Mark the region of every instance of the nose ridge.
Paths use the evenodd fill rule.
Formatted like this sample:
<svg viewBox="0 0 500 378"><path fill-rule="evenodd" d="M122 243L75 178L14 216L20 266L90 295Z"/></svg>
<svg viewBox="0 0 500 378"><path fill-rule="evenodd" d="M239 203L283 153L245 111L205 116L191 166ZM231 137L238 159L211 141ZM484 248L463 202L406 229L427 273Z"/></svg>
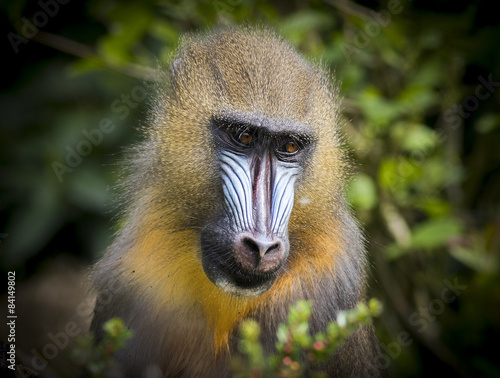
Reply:
<svg viewBox="0 0 500 378"><path fill-rule="evenodd" d="M254 270L265 273L273 271L279 267L283 258L285 249L283 239L273 236L269 236L261 234L243 233L238 236L234 244L235 258L244 269L255 271Z"/></svg>
<svg viewBox="0 0 500 378"><path fill-rule="evenodd" d="M252 170L252 202L253 210L252 214L253 220L253 226L251 231L255 236L258 239L264 242L269 239L266 235L269 231L271 223L271 206L272 190L273 172L271 158L271 156L265 149L261 155L257 156L254 162Z"/></svg>

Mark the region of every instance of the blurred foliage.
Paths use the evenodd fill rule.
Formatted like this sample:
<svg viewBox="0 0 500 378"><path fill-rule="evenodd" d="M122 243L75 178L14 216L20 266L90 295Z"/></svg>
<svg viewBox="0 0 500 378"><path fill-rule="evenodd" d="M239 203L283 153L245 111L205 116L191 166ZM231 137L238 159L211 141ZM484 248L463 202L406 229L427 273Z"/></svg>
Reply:
<svg viewBox="0 0 500 378"><path fill-rule="evenodd" d="M82 374L84 373L86 377L95 378L103 378L111 376L110 371L118 367L113 357L119 350L123 349L126 343L132 336L132 331L126 328L122 320L118 318L112 318L103 325L103 338L96 344L92 333L89 333L77 339L77 345L73 348L71 357L74 362L82 368Z"/></svg>
<svg viewBox="0 0 500 378"><path fill-rule="evenodd" d="M262 345L259 340L260 328L257 322L251 319L243 321L239 328L240 332L240 338L238 348L243 356L234 356L231 361L234 378L259 377L273 377L290 378L303 376L305 370L314 369L310 377L327 377L327 373L321 370L321 364L327 361L347 338L355 332L359 327L370 323L373 317L380 315L382 308L381 303L372 298L368 304L360 303L352 310L339 312L336 321L329 324L325 332L321 332L315 335L311 335L309 327L309 320L312 313L312 303L308 301L300 301L291 307L288 314L287 322L279 325L277 332L276 354L265 356Z"/></svg>
<svg viewBox="0 0 500 378"><path fill-rule="evenodd" d="M462 375L500 376L496 347L500 333L500 153L500 96L497 89L500 85L500 29L493 1L365 0L357 2L343 0L283 1L232 0L204 1L116 1L94 0L85 2L17 1L2 4L6 67L0 97L1 118L0 159L0 241L2 270L16 269L19 277L29 278L42 263L60 254L70 254L89 262L98 257L112 239L113 189L119 178L119 162L124 149L137 140L136 126L143 122L147 101L142 93L158 62L167 61L181 34L217 25L247 23L273 26L310 59L322 63L342 85L344 129L356 167L347 194L366 232L373 269L370 295L381 299L387 311L374 322L392 375L401 376L458 373ZM411 342L403 342L399 336L409 334Z"/></svg>

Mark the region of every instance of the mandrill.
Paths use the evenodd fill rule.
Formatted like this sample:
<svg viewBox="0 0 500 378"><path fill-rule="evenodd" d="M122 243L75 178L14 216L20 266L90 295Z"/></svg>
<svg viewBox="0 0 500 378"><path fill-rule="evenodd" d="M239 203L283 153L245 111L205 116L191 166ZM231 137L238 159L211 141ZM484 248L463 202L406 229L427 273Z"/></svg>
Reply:
<svg viewBox="0 0 500 378"><path fill-rule="evenodd" d="M165 377L230 377L229 357L237 351L238 324L244 319L252 318L261 325L263 347L270 353L275 346L277 325L285 321L289 307L301 299L312 300L311 332L318 333L341 311L353 308L357 302L364 300L365 278L365 254L363 238L350 212L343 194L349 168L339 130L339 90L321 68L304 60L290 45L268 30L248 28L221 29L204 34L184 37L155 93L144 138L129 159L131 175L126 181L125 208L122 227L113 244L93 269L92 280L97 297L92 329L100 337L103 323L113 316L121 317L134 336L116 356L124 376L139 377L152 371ZM322 368L331 376L345 377L375 375L379 350L372 327L364 326L354 333Z"/></svg>

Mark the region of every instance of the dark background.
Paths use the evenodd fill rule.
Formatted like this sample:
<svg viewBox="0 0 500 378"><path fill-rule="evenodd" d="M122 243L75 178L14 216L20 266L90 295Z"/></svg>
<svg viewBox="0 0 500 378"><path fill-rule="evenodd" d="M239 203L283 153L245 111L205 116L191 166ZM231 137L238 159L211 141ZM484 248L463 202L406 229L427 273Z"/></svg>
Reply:
<svg viewBox="0 0 500 378"><path fill-rule="evenodd" d="M88 319L75 309L85 301L82 284L86 268L102 254L117 227L114 186L119 176L119 162L125 149L140 138L136 128L144 120L147 104L142 91L158 61L166 61L180 34L222 24L255 23L273 26L312 61L321 61L342 84L344 127L356 170L347 194L366 232L371 264L370 295L383 301L385 312L375 323L392 376L405 377L444 374L491 377L499 376L498 343L500 332L500 48L500 25L495 1L295 1L222 0L218 1L66 1L62 4L51 0L3 2L1 9L3 74L0 99L0 263L4 294L7 289L7 271L16 271L17 356L25 365L47 376L72 376L71 339L55 351L46 347L73 319L83 330ZM7 300L3 294L0 315L7 314ZM2 324L0 337L5 342L7 327Z"/></svg>

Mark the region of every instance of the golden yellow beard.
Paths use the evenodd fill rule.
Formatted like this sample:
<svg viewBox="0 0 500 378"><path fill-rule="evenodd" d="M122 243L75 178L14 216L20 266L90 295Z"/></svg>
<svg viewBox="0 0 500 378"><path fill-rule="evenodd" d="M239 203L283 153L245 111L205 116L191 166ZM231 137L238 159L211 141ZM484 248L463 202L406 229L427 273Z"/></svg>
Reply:
<svg viewBox="0 0 500 378"><path fill-rule="evenodd" d="M270 289L258 297L241 297L232 295L215 286L207 277L202 266L198 232L194 230L185 230L166 234L160 226L140 233L134 246L124 257L122 263L124 274L137 289L137 294L148 297L153 304L151 311L155 318L164 315L166 311L189 315L191 311L198 313L202 311L207 323L208 335L213 334L213 346L215 355L229 350L229 337L242 319L267 303L287 303L292 298L300 298L304 292L303 288L312 287L319 274L332 269L332 255L331 251L335 249L336 241L316 236L315 240L302 240L307 245L314 245L315 249L310 251L309 255L303 250L299 256L291 254L279 277Z"/></svg>

